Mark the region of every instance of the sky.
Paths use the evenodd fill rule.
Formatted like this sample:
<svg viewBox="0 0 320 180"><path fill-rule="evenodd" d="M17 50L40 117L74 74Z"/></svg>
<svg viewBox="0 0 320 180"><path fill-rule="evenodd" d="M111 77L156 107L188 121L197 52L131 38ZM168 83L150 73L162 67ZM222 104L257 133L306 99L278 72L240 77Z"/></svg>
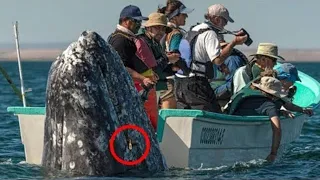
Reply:
<svg viewBox="0 0 320 180"><path fill-rule="evenodd" d="M131 4L139 6L144 16L156 11L158 4L165 4L166 0L1 0L0 11L0 44L14 44L13 22L19 21L19 39L21 44L32 43L40 43L44 44L57 43L70 43L78 38L82 31L87 30L91 30L95 31L105 38L114 31L119 18L120 12L124 6ZM196 9L188 16L187 23L183 28L188 30L191 25L204 20L203 16L210 5L217 3L223 4L229 11L231 16L235 21L235 23L229 23L225 28L229 30L238 30L242 28L246 29L249 33L254 42L250 47L255 48L261 42L271 42L276 44L281 48L297 48L301 49L320 48L320 20L320 0L222 0L218 1L212 0L181 0L187 7ZM225 38L229 40L233 37L229 35Z"/></svg>

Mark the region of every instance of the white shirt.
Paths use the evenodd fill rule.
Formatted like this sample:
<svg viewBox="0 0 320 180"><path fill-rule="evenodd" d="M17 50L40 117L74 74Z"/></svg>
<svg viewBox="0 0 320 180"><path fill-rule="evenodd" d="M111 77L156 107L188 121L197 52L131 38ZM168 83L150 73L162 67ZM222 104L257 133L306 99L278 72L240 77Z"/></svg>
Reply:
<svg viewBox="0 0 320 180"><path fill-rule="evenodd" d="M199 34L195 42L194 51L194 58L197 59L197 60L205 63L205 62L212 61L220 55L221 51L221 49L219 41L217 37L217 35L212 29L201 34ZM199 31L201 29L205 29L209 28L209 25L205 23L203 23L196 26L191 30L195 31Z"/></svg>

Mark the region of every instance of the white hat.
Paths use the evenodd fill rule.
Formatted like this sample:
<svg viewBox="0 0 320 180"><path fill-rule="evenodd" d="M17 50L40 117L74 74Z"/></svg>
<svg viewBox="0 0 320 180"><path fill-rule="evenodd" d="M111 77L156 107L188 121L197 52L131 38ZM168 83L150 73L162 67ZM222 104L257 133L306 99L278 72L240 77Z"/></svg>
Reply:
<svg viewBox="0 0 320 180"><path fill-rule="evenodd" d="M215 4L211 6L208 9L208 15L217 16L223 17L223 18L232 23L235 21L230 17L229 12L222 4Z"/></svg>

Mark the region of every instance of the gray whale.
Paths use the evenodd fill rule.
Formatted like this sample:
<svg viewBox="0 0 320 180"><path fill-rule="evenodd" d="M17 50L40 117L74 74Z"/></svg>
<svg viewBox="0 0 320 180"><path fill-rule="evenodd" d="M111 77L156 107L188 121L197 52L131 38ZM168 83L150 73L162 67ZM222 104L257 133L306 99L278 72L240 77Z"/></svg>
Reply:
<svg viewBox="0 0 320 180"><path fill-rule="evenodd" d="M42 165L45 169L54 170L60 170L68 173L72 175L91 176L108 176L126 172L131 170L152 173L166 170L167 168L164 158L161 153L156 136L150 121L143 107L143 103L137 91L129 74L126 70L119 56L113 48L98 34L92 31L84 31L76 42L71 43L67 49L52 63L48 76L46 95L46 109L44 142L44 146L42 160ZM113 132L118 128L128 124L136 125L144 129L149 137L151 146L150 151L146 159L139 164L132 166L124 165L116 161L110 153L109 142ZM124 160L129 161L135 160L142 156L146 145L144 138L138 131L132 130L127 130L118 134L114 143L116 154ZM135 143L128 144L128 139Z"/></svg>

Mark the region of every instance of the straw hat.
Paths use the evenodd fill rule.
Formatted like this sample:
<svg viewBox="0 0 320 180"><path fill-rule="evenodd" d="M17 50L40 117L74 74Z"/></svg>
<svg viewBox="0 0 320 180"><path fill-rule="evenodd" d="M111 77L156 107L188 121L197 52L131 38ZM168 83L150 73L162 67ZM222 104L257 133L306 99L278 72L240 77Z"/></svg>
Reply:
<svg viewBox="0 0 320 180"><path fill-rule="evenodd" d="M282 99L285 100L286 100L287 93L283 92L282 91L282 86L281 82L277 79L273 77L272 77L264 76L266 77L262 77L259 84L255 83L252 83L252 85L267 93Z"/></svg>
<svg viewBox="0 0 320 180"><path fill-rule="evenodd" d="M257 50L257 53L255 54L249 55L251 56L262 55L278 59L285 60L284 58L278 55L278 48L276 44L268 43L260 43Z"/></svg>
<svg viewBox="0 0 320 180"><path fill-rule="evenodd" d="M143 24L143 26L147 27L156 26L160 26L158 25L168 27L167 24L167 18L164 14L160 13L152 13L148 16L148 20Z"/></svg>

